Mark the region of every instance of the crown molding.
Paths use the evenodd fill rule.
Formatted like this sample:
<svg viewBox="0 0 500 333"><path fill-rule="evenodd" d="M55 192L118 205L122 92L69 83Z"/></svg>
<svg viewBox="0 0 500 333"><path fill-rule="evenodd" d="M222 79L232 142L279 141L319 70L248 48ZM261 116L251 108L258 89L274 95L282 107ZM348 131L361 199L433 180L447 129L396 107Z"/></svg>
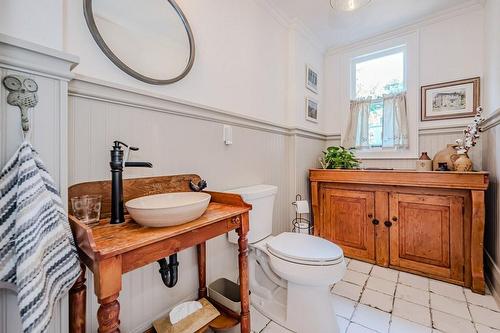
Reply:
<svg viewBox="0 0 500 333"><path fill-rule="evenodd" d="M312 45L316 48L323 54L326 52L327 48L318 36L311 30L307 26L303 21L296 17L292 18L287 15L270 0L254 0L259 4L264 7L269 14L280 24L287 29L289 29L300 33L309 40Z"/></svg>
<svg viewBox="0 0 500 333"><path fill-rule="evenodd" d="M67 81L73 78L71 71L79 62L79 57L57 50L0 33L0 62L3 67L22 71L31 71L32 73L53 78L63 79Z"/></svg>
<svg viewBox="0 0 500 333"><path fill-rule="evenodd" d="M311 45L317 49L323 56L327 50L327 47L321 42L320 38L315 35L300 19L296 18L294 18L289 28L296 32L301 34L309 41Z"/></svg>
<svg viewBox="0 0 500 333"><path fill-rule="evenodd" d="M435 14L431 14L412 23L387 30L369 37L359 39L350 43L345 44L332 47L326 50L326 55L329 56L345 52L366 45L366 43L376 43L395 38L420 30L421 28L435 23L444 21L470 12L476 10L484 10L484 4L479 0L471 0L467 2L439 12Z"/></svg>
<svg viewBox="0 0 500 333"><path fill-rule="evenodd" d="M292 21L283 11L278 8L269 0L254 0L257 4L261 5L275 20L285 28L289 28Z"/></svg>

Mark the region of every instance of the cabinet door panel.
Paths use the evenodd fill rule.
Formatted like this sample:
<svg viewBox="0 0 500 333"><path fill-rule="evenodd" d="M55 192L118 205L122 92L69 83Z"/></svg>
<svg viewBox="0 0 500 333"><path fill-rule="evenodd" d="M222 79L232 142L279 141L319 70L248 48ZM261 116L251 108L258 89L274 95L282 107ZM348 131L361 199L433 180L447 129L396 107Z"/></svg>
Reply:
<svg viewBox="0 0 500 333"><path fill-rule="evenodd" d="M464 254L463 249L463 218L462 214L463 198L448 196L440 196L392 193L390 197L390 212L393 224L390 231L391 242L390 253L392 265L432 274L438 276L461 281L463 277Z"/></svg>
<svg viewBox="0 0 500 333"><path fill-rule="evenodd" d="M327 189L323 191L325 207L324 215L325 222L320 236L324 237L341 246L346 256L362 259L375 260L375 240L374 227L372 221L374 214L374 193L372 192L341 190L339 189Z"/></svg>

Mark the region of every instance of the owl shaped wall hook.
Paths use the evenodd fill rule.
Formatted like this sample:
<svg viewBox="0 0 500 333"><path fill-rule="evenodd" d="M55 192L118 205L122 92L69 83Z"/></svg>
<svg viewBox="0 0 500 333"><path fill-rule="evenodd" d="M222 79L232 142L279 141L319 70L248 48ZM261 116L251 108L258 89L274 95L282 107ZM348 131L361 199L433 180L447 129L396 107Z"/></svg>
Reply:
<svg viewBox="0 0 500 333"><path fill-rule="evenodd" d="M38 102L38 97L37 93L38 89L38 85L33 79L19 75L8 75L3 80L3 84L8 91L7 102L10 105L19 107L21 111L21 121L23 132L26 134L29 130L29 124L28 109L36 106Z"/></svg>

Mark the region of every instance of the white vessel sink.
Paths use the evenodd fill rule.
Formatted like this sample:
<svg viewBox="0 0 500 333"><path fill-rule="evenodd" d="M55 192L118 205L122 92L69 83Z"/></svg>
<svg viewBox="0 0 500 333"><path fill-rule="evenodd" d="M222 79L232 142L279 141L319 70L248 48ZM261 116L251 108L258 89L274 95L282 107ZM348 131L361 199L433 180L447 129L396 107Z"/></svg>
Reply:
<svg viewBox="0 0 500 333"><path fill-rule="evenodd" d="M125 203L126 208L133 219L139 224L151 227L158 227L173 226L189 222L194 220L201 216L206 210L211 198L210 194L198 192L175 192L162 194L146 196L133 199Z"/></svg>

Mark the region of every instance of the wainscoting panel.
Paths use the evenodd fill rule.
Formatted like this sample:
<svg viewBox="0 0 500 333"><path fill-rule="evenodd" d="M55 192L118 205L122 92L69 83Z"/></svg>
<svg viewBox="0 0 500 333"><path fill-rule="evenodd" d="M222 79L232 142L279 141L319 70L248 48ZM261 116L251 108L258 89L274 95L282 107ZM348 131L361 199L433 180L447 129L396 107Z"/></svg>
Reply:
<svg viewBox="0 0 500 333"><path fill-rule="evenodd" d="M292 179L292 184L295 184L295 190L290 193L292 196L290 202L295 201L296 194L300 194L304 200L310 200L309 171L310 168L320 168L319 158L323 153L325 141L323 140L300 137L294 137L293 151L295 163L292 164L295 166L294 175L294 179ZM295 211L293 208L291 211L293 217L295 217Z"/></svg>
<svg viewBox="0 0 500 333"><path fill-rule="evenodd" d="M31 120L31 142L41 157L60 190L64 202L66 202L67 176L67 82L71 76L70 69L75 63L77 59L64 53L48 49L0 34L0 82L7 75L16 74L30 77L37 82L39 101L35 109L30 110L29 116ZM18 148L23 139L21 125L19 108L8 105L6 101L8 92L0 83L0 167L4 166ZM21 326L18 309L16 293L11 289L0 289L0 333L14 333L21 332ZM66 332L68 327L67 306L67 300L65 297L55 309L48 332Z"/></svg>
<svg viewBox="0 0 500 333"><path fill-rule="evenodd" d="M487 279L493 290L493 294L499 304L500 302L500 180L499 182L500 173L500 109L489 116L484 127L485 131L483 134L483 164L485 168L490 174L490 183L489 188L486 194L486 214L485 237L485 267Z"/></svg>

